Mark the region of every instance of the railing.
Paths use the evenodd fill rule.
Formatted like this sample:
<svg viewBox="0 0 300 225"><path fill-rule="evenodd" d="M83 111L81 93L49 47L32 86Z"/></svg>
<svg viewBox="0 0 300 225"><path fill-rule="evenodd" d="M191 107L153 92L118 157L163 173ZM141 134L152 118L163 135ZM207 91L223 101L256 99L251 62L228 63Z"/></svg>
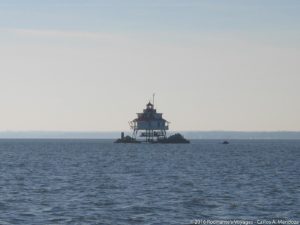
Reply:
<svg viewBox="0 0 300 225"><path fill-rule="evenodd" d="M153 136L156 137L160 137L165 136L165 133L163 132L153 132ZM152 136L152 133L142 132L140 135L140 137L147 137Z"/></svg>

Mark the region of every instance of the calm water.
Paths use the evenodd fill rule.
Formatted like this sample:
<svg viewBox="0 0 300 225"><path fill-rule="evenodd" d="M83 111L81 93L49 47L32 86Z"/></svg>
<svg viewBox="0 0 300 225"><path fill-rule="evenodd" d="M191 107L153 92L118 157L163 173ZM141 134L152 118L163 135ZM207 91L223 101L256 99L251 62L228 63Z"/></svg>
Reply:
<svg viewBox="0 0 300 225"><path fill-rule="evenodd" d="M190 224L191 219L244 219L275 218L300 219L300 141L231 141L229 145L222 145L219 140L195 141L188 145L134 145L114 144L110 141L92 140L0 140L0 224Z"/></svg>

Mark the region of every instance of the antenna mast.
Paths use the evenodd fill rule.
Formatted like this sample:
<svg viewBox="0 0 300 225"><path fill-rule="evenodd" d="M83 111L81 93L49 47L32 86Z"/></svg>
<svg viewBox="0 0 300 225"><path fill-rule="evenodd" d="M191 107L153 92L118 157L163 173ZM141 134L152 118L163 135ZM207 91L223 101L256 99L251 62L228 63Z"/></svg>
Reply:
<svg viewBox="0 0 300 225"><path fill-rule="evenodd" d="M153 105L153 109L154 107L154 101L155 93L153 93L153 103L152 101Z"/></svg>

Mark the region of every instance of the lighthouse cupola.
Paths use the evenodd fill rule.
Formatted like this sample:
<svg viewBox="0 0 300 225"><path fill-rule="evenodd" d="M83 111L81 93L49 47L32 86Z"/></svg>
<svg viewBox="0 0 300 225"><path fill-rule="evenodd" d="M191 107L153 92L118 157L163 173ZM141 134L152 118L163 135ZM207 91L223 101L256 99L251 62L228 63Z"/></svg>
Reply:
<svg viewBox="0 0 300 225"><path fill-rule="evenodd" d="M145 106L147 106L147 109L153 109L153 105L149 100L149 103Z"/></svg>

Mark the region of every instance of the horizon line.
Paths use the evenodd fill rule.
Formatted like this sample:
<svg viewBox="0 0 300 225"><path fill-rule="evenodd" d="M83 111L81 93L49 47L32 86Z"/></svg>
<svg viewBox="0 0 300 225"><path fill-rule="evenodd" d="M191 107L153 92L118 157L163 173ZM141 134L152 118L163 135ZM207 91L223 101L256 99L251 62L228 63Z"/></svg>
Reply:
<svg viewBox="0 0 300 225"><path fill-rule="evenodd" d="M24 132L33 132L37 133L38 132L43 133L47 132L48 133L107 133L126 132L131 132L131 130L105 130L82 130L84 131L76 130L73 131L69 130L0 130L0 133L12 133L16 132L20 133ZM300 132L300 130L169 130L166 132L172 132L170 133L177 132L241 132L239 133L246 132Z"/></svg>

